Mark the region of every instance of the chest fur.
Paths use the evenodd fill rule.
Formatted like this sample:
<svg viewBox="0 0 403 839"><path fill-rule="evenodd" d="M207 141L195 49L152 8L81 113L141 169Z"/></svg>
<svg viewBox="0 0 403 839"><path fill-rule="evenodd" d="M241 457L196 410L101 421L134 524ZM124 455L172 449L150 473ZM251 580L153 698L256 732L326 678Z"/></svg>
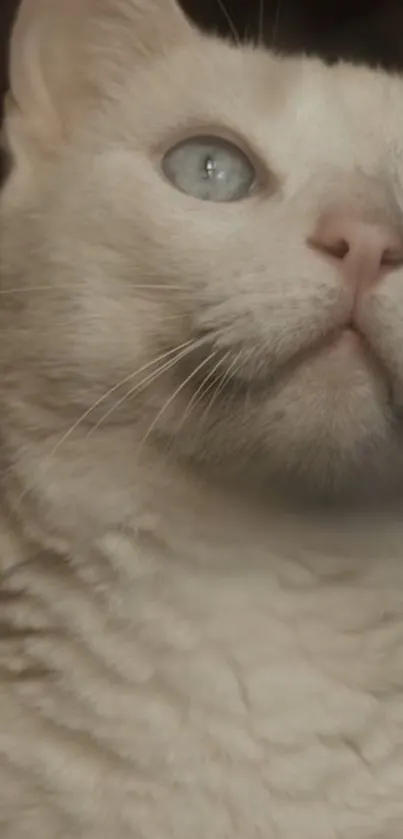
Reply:
<svg viewBox="0 0 403 839"><path fill-rule="evenodd" d="M25 569L17 587L25 596L7 599L7 614L13 627L6 646L5 670L14 676L1 683L0 704L3 724L0 739L5 837L14 839L19 818L19 836L70 837L133 839L149 837L211 839L325 839L397 839L402 835L403 813L403 590L368 577L362 586L347 578L319 581L304 570L277 573L274 567L223 574L149 562L139 559L135 582L110 596L111 581L100 573L96 579L45 564L34 572ZM28 820L20 801L36 801Z"/></svg>

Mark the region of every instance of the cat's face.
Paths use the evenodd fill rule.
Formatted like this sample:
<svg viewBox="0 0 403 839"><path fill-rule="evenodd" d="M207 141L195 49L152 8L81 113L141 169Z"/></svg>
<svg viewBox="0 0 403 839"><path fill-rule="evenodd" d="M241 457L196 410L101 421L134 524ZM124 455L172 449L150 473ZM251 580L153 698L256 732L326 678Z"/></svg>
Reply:
<svg viewBox="0 0 403 839"><path fill-rule="evenodd" d="M41 131L37 131L30 175L28 129L18 164L18 115L10 111L10 143L15 145L16 167L4 195L5 265L2 284L19 290L1 298L1 356L8 359L7 393L18 388L29 398L75 420L85 411L84 424L118 429L122 422L139 426L139 441L163 443L174 451L259 482L274 479L316 492L403 488L403 80L348 67L327 69L312 61L275 59L263 51L228 46L192 32L169 0L145 3L126 0L128 18L122 31L112 18L107 21L114 38L100 91L91 92L92 109L75 108L73 83L67 118L74 122L52 157L39 149Z"/></svg>

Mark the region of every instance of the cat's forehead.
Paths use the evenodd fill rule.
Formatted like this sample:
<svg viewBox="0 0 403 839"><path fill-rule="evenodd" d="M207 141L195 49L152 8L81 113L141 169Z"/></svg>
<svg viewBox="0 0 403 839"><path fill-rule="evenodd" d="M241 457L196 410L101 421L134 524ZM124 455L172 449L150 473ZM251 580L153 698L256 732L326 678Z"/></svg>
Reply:
<svg viewBox="0 0 403 839"><path fill-rule="evenodd" d="M317 61L302 59L288 62L288 82L285 86L282 104L276 115L268 113L267 119L262 120L269 145L278 160L282 160L285 166L297 164L297 168L319 169L324 166L347 172L358 169L370 175L393 174L398 170L403 173L403 79L381 71L374 71L367 68L344 64L328 67Z"/></svg>
<svg viewBox="0 0 403 839"><path fill-rule="evenodd" d="M384 72L346 65L328 67L318 60L306 58L286 58L272 55L263 49L235 48L212 39L201 39L197 48L177 50L146 68L139 81L134 75L129 84L137 137L147 140L149 132L164 141L171 134L196 131L201 127L234 131L256 147L257 153L272 156L286 168L294 161L296 150L301 162L334 160L335 166L352 164L370 168L386 156L403 155L403 79ZM140 122L137 107L138 102L141 113Z"/></svg>

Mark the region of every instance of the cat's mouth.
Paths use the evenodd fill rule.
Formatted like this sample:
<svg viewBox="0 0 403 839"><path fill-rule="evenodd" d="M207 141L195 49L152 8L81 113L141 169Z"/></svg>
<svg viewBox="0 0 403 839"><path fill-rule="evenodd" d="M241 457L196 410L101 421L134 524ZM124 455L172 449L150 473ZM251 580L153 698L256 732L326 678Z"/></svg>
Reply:
<svg viewBox="0 0 403 839"><path fill-rule="evenodd" d="M351 360L355 357L359 356L361 361L368 369L369 373L376 377L381 379L391 387L391 373L380 354L357 324L352 318L342 327L332 332L322 341L310 348L310 355L313 357L318 354L325 352L330 352L340 346L351 352Z"/></svg>
<svg viewBox="0 0 403 839"><path fill-rule="evenodd" d="M298 370L321 358L326 361L326 353L331 359L338 350L343 350L344 363L357 363L368 369L368 375L381 381L388 391L392 394L392 375L384 361L363 332L353 321L349 320L288 357L283 361L273 363L273 359L267 357L257 351L252 353L247 347L243 348L236 347L231 351L217 348L215 336L204 333L203 349L197 353L197 358L186 362L189 373L191 365L195 372L191 379L192 389L197 390L202 400L204 389L208 387L209 394L216 387L222 397L230 395L232 399L244 399L246 394L250 397L263 398L275 391L294 376L298 374ZM201 368L196 371L196 365Z"/></svg>

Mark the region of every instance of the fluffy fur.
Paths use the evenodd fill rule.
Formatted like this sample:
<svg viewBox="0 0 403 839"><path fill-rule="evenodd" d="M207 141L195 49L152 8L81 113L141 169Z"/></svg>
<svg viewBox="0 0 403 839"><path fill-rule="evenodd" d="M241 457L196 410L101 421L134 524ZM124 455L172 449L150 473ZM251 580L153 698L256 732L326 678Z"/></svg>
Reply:
<svg viewBox="0 0 403 839"><path fill-rule="evenodd" d="M364 344L347 331L356 290L341 278L338 263L310 245L322 215L340 205L359 218L388 224L403 235L403 80L346 65L329 69L314 61L275 58L260 50L232 47L194 31L171 0L26 0L14 34L11 95L7 103L7 141L14 161L1 204L0 374L1 500L0 561L0 833L6 839L401 839L403 820L403 268L400 260L384 266L382 281L357 296L353 314ZM205 203L176 191L161 173L161 157L179 138L207 132L235 139L257 163L261 187L246 200L229 205Z"/></svg>

